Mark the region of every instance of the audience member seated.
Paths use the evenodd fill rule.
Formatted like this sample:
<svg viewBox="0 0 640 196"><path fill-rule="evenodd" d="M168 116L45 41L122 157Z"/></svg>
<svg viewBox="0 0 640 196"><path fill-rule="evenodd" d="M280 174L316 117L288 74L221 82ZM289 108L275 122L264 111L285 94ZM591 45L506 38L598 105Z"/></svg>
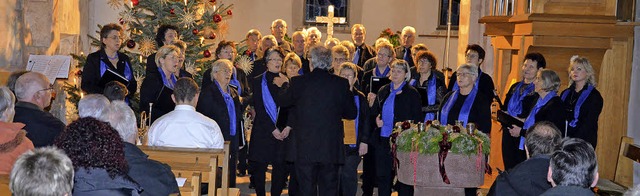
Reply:
<svg viewBox="0 0 640 196"><path fill-rule="evenodd" d="M20 123L13 123L13 119L15 112L14 108L15 104L15 97L8 87L0 87L0 174L9 174L10 171L14 163L22 153L34 148L32 141L26 137L26 131L23 130L24 124Z"/></svg>
<svg viewBox="0 0 640 196"><path fill-rule="evenodd" d="M7 80L7 86L14 94L15 92L15 84L18 78L29 71L24 71L24 70L22 71L16 71L11 73Z"/></svg>
<svg viewBox="0 0 640 196"><path fill-rule="evenodd" d="M543 121L533 125L531 129L527 134L525 145L525 149L528 159L507 172L500 174L491 188L488 195L539 195L551 187L547 179L547 174L549 166L549 162L550 154L554 152L555 148L559 143L561 139L561 133L554 124L547 121Z"/></svg>
<svg viewBox="0 0 640 196"><path fill-rule="evenodd" d="M68 196L72 195L72 190L74 183L74 170L72 162L63 151L53 147L43 147L25 153L20 156L16 162L11 172L9 185L11 191L14 196Z"/></svg>
<svg viewBox="0 0 640 196"><path fill-rule="evenodd" d="M161 117L155 122L151 126L148 133L148 145L153 146L183 147L192 148L213 148L222 149L224 144L224 140L219 126L215 121L194 110L198 100L200 90L194 80L189 78L180 78L176 83L172 97L176 105L175 109Z"/></svg>
<svg viewBox="0 0 640 196"><path fill-rule="evenodd" d="M129 94L128 90L125 85L117 81L111 81L106 84L104 89L103 94L109 101L119 100L124 101L126 96Z"/></svg>
<svg viewBox="0 0 640 196"><path fill-rule="evenodd" d="M124 147L121 139L116 130L106 123L91 117L81 118L71 123L56 139L54 144L66 153L72 161L75 171L73 194L75 196L118 195L129 195L138 196L142 189L128 174L129 168L125 159L124 152ZM156 187L146 187L152 189Z"/></svg>
<svg viewBox="0 0 640 196"><path fill-rule="evenodd" d="M34 72L28 72L19 77L16 82L15 87L16 97L18 101L15 105L15 116L14 121L26 124L24 128L27 132L27 136L33 143L35 147L39 147L52 145L54 140L65 128L65 124L43 109L50 105L52 96L53 89L48 79L43 74Z"/></svg>
<svg viewBox="0 0 640 196"><path fill-rule="evenodd" d="M556 151L551 155L547 178L553 187L542 194L544 196L564 195L568 196L585 195L595 195L589 187L594 187L597 183L599 176L598 171L598 166L595 152L591 145L587 142L578 138L565 138L561 143Z"/></svg>
<svg viewBox="0 0 640 196"><path fill-rule="evenodd" d="M125 158L127 162L129 169L128 175L145 188L141 195L147 195L151 196L158 195L167 195L179 192L175 177L168 165L158 162L154 160L148 159L148 155L143 152L135 145L137 133L136 118L133 111L124 101L115 101L110 104L109 110L103 118L118 132L123 141Z"/></svg>
<svg viewBox="0 0 640 196"><path fill-rule="evenodd" d="M105 121L102 117L109 108L110 102L106 97L100 94L89 94L80 99L78 103L78 108L79 118L92 117L100 120Z"/></svg>

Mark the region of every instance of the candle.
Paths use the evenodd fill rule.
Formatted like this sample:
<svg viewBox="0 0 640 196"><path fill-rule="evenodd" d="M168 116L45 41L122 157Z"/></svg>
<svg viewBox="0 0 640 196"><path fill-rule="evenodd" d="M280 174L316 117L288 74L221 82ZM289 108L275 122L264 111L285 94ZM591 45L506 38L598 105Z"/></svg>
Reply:
<svg viewBox="0 0 640 196"><path fill-rule="evenodd" d="M82 91L80 95L82 99L84 97L84 93Z"/></svg>
<svg viewBox="0 0 640 196"><path fill-rule="evenodd" d="M329 13L333 13L334 11L334 6L333 5L329 5L328 7L328 11Z"/></svg>
<svg viewBox="0 0 640 196"><path fill-rule="evenodd" d="M187 0L184 0L185 5L187 5Z"/></svg>
<svg viewBox="0 0 640 196"><path fill-rule="evenodd" d="M139 58L139 62L142 63L143 61L142 55L140 55Z"/></svg>
<svg viewBox="0 0 640 196"><path fill-rule="evenodd" d="M198 39L200 39L200 45L202 46L204 41L204 37L202 36Z"/></svg>

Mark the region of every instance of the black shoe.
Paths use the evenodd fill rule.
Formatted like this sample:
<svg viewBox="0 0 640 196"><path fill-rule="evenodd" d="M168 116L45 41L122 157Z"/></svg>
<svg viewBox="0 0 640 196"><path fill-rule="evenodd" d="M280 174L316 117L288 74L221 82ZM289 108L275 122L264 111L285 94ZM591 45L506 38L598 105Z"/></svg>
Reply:
<svg viewBox="0 0 640 196"><path fill-rule="evenodd" d="M255 186L251 181L248 187L250 189L255 189Z"/></svg>
<svg viewBox="0 0 640 196"><path fill-rule="evenodd" d="M239 177L245 177L246 176L246 172L240 171L237 173L238 178Z"/></svg>

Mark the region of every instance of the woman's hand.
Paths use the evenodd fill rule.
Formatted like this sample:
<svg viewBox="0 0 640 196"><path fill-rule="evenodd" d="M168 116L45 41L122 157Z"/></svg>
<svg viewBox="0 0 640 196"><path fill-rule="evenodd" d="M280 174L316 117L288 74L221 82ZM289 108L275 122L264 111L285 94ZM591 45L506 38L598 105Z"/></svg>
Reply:
<svg viewBox="0 0 640 196"><path fill-rule="evenodd" d="M272 130L272 134L274 137L275 138L282 141L284 138L283 139L282 134L279 129L276 128L276 130L275 128L273 132Z"/></svg>
<svg viewBox="0 0 640 196"><path fill-rule="evenodd" d="M285 127L281 133L282 139L284 139L288 137L290 132L292 128L288 126L286 127Z"/></svg>
<svg viewBox="0 0 640 196"><path fill-rule="evenodd" d="M383 122L380 115L379 114L376 118L376 125L379 127L377 128L381 128L383 126Z"/></svg>
<svg viewBox="0 0 640 196"><path fill-rule="evenodd" d="M370 92L370 94L369 92L367 96L367 100L370 108L371 107L372 107L375 100L377 96L376 94Z"/></svg>
<svg viewBox="0 0 640 196"><path fill-rule="evenodd" d="M362 143L361 141L359 148L359 156L365 156L363 155L367 154L368 150L368 145L366 143Z"/></svg>
<svg viewBox="0 0 640 196"><path fill-rule="evenodd" d="M521 127L517 126L513 125L515 126L513 126L509 128L508 127L511 136L514 137L519 137L520 135L520 133L522 129Z"/></svg>

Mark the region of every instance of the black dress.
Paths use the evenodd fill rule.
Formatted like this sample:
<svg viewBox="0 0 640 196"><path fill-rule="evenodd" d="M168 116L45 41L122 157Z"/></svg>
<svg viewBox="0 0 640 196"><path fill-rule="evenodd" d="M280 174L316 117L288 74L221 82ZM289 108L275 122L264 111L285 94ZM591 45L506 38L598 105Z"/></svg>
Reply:
<svg viewBox="0 0 640 196"><path fill-rule="evenodd" d="M510 130L504 124L502 127L502 154L505 167L505 171L506 171L514 167L518 164L526 160L526 155L524 151L518 149L519 141L520 141L519 137L513 137L508 130ZM521 100L522 110L520 114L515 116L522 119L526 119L535 103L533 102L535 98L535 91L526 95L520 95L525 97ZM516 94L522 94L527 85L523 85L519 90L515 88L523 82L521 81L512 85L509 90L504 101L504 105L502 105L501 110L508 111L510 100ZM534 85L532 83L528 85Z"/></svg>
<svg viewBox="0 0 640 196"><path fill-rule="evenodd" d="M594 149L596 148L598 131L598 121L603 105L603 99L599 91L595 88L594 88L587 97L582 105L581 104L578 120L575 127L567 126L567 136L569 137L582 139L590 143ZM586 93L587 86L583 87L579 92L575 92L575 85L571 85L568 89L565 89L561 95L568 91L568 94L563 101L566 108L566 118L569 123L574 119L574 112L579 98L582 93Z"/></svg>
<svg viewBox="0 0 640 196"><path fill-rule="evenodd" d="M117 68L110 62L103 48L102 49L88 55L85 63L83 67L82 75L81 88L84 91L89 94L103 94L104 86L99 85L102 78L101 67L102 63L106 64L106 68L114 71L122 76L127 77L125 73L129 73L132 75L128 79L130 84L126 84L129 93L127 96L130 100L134 95L137 90L137 81L135 80L134 73L129 57L123 53L117 52L118 58Z"/></svg>

